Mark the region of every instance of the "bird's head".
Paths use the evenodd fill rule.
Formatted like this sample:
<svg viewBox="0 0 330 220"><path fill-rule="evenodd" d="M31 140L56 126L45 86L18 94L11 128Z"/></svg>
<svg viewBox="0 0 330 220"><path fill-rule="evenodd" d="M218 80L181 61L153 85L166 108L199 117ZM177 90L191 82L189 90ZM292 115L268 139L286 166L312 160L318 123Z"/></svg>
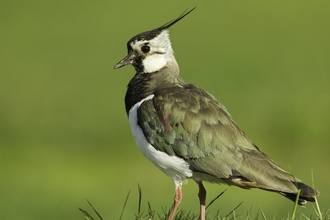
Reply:
<svg viewBox="0 0 330 220"><path fill-rule="evenodd" d="M115 65L113 69L117 69L126 65L133 65L137 73L150 73L155 72L160 70L166 66L170 63L177 65L176 61L173 54L173 50L170 41L168 29L187 15L195 9L195 7L189 11L182 14L176 19L157 28L152 30L141 33L135 36L128 41L127 46L128 51L128 55Z"/></svg>

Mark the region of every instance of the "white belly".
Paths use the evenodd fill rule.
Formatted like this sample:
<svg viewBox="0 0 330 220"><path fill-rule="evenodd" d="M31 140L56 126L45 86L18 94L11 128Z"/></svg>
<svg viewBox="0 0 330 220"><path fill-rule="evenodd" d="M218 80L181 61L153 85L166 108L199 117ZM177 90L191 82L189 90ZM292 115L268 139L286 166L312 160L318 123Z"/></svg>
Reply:
<svg viewBox="0 0 330 220"><path fill-rule="evenodd" d="M140 106L144 101L152 99L155 96L152 94L147 97L134 105L129 112L129 120L132 133L136 143L141 152L154 164L174 181L176 185L184 182L187 177L191 177L193 173L189 168L189 164L181 158L174 156L170 156L163 152L157 150L149 143L145 137L141 128L138 124L137 111Z"/></svg>

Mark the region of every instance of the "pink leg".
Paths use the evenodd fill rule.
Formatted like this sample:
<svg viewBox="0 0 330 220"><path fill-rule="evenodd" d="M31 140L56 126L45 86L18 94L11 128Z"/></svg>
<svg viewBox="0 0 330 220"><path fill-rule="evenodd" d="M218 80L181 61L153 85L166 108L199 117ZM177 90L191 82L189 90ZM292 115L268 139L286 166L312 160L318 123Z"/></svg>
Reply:
<svg viewBox="0 0 330 220"><path fill-rule="evenodd" d="M197 183L199 187L199 191L198 195L200 203L200 220L205 220L205 215L206 215L205 211L206 195L206 191L202 183L203 182L197 182Z"/></svg>
<svg viewBox="0 0 330 220"><path fill-rule="evenodd" d="M170 220L174 219L175 214L177 209L178 209L178 207L181 202L183 197L182 192L182 187L183 186L179 185L176 190L176 194L174 199L174 203L172 207L171 211L169 215L168 220Z"/></svg>

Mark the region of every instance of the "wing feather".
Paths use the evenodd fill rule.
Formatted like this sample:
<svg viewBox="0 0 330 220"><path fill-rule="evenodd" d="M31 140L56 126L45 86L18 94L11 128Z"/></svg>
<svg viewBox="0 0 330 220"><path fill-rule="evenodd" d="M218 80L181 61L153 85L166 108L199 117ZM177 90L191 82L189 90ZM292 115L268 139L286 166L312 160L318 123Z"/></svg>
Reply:
<svg viewBox="0 0 330 220"><path fill-rule="evenodd" d="M246 143L245 150L256 150L252 143L247 139L242 131L237 126L225 108L214 97L203 90L190 84L181 87L177 86L170 88L164 88L156 90L153 99L142 103L138 111L138 122L142 129L148 141L158 150L173 156L175 155L184 159L191 164L192 169L215 176L218 178L228 178L231 174L229 167L238 167L242 159L239 146L236 146L235 141L241 139ZM209 164L205 163L203 158L208 157Z"/></svg>
<svg viewBox="0 0 330 220"><path fill-rule="evenodd" d="M182 86L175 86L168 88L161 88L155 91L154 98L143 103L138 110L138 122L144 133L148 141L158 150L167 153L168 155L180 157L190 164L190 169L194 171L195 178L199 180L205 180L205 174L208 181L220 182L224 182L246 188L254 187L272 191L277 191L287 193L297 193L296 184L302 182L282 169L272 160L257 148L238 127L224 106L217 101L214 97L203 90L190 84L186 84Z"/></svg>

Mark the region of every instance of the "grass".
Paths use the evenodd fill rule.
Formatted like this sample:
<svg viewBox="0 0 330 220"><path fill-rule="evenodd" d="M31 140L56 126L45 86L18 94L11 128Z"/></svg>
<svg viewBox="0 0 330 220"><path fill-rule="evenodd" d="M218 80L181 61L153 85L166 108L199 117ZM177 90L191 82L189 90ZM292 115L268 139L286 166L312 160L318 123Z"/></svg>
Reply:
<svg viewBox="0 0 330 220"><path fill-rule="evenodd" d="M243 202L240 202L237 206L233 208L230 212L225 215L221 215L219 209L213 217L208 212L205 219L210 220L247 220L252 219L257 220L259 219L264 220L268 220L260 205L257 213L252 216L252 207L246 212L246 216L241 215L237 211ZM142 190L140 186L138 186L139 197L137 207L137 213L134 218L134 220L166 220L169 213L169 209L164 206L160 212L155 211L152 207L148 201L148 207L146 211L141 211L142 201ZM330 208L324 214L321 211L316 197L315 200L315 206L313 206L315 212L315 216L307 216L303 213L298 211L298 198L300 193L299 189L297 196L297 198L293 206L292 214L289 213L285 220L293 220L297 219L302 220L326 220L330 219ZM200 216L196 212L180 209L179 209L175 216L175 220L198 220ZM129 191L124 202L123 208L120 216L118 220L123 220L123 216L130 193ZM86 220L97 220L85 210L78 208L85 216ZM218 195L207 205L206 209L208 208L226 192L226 189ZM87 200L88 203L99 220L104 220L96 209L93 207L91 203ZM272 219L277 219L275 215Z"/></svg>

